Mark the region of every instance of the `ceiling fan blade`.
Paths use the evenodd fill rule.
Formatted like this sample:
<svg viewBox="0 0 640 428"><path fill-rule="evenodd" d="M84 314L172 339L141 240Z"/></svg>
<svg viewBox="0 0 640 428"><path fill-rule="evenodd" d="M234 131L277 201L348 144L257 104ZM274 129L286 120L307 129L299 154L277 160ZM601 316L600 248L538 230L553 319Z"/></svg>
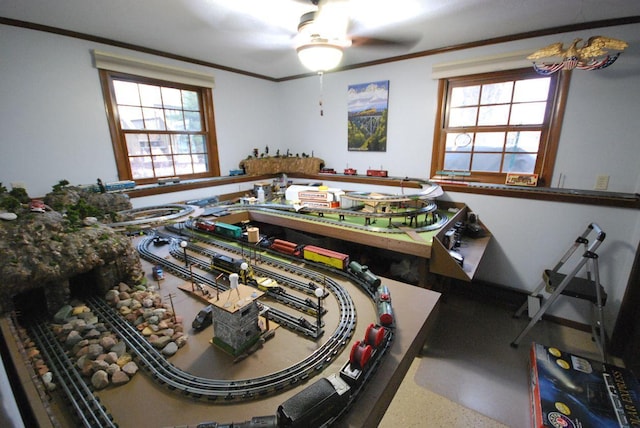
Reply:
<svg viewBox="0 0 640 428"><path fill-rule="evenodd" d="M365 47L388 48L400 48L409 49L415 46L421 39L422 35L418 35L411 37L393 37L385 38L362 36L357 36L351 37L352 47Z"/></svg>
<svg viewBox="0 0 640 428"><path fill-rule="evenodd" d="M346 37L349 24L349 9L346 1L340 0L334 0L330 1L320 2L318 10L315 16L315 20L314 24L322 37L329 39L343 39Z"/></svg>

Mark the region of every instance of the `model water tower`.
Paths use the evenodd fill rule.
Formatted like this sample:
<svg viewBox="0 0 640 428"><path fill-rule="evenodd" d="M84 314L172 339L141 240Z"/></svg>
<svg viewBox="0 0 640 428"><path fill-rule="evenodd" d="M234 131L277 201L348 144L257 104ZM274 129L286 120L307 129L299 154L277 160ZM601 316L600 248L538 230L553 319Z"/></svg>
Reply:
<svg viewBox="0 0 640 428"><path fill-rule="evenodd" d="M258 323L259 308L256 300L265 293L238 282L238 274L229 274L230 289L220 294L219 299L212 299L208 301L213 307L212 317L214 334L213 343L236 357L250 347L260 338L261 330Z"/></svg>

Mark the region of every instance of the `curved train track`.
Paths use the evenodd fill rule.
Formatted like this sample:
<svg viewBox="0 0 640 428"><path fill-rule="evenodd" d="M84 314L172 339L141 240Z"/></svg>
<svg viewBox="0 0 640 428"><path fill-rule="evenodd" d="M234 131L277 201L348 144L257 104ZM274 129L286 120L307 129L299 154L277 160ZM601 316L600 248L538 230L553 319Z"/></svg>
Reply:
<svg viewBox="0 0 640 428"><path fill-rule="evenodd" d="M320 284L327 280L327 276L318 272L296 264L283 264L283 259L299 262L300 258L257 246L256 249L260 252L259 259L261 263L274 266L278 266L289 272ZM214 235L208 234L194 227L191 219L184 222L167 225L164 227L171 232L190 239L204 242L211 246L244 256L245 250L249 248L250 244L243 243L244 247L235 245L218 239L214 239ZM309 284L275 273L256 264L252 266L256 273L262 276L273 276L274 279L300 291L313 295L316 288L310 289ZM318 266L321 270L330 271L332 275L337 275L357 284L363 292L373 299L374 295L368 284L357 277L346 272L321 263L305 260L305 265ZM200 251L200 247L191 242L187 242L187 249L210 256L214 253L209 250ZM166 235L156 231L157 235L170 238L178 238L172 235ZM176 253L177 258L184 260L183 254ZM267 254L274 254L278 257L271 257Z"/></svg>
<svg viewBox="0 0 640 428"><path fill-rule="evenodd" d="M139 333L137 329L122 317L101 298L93 297L86 302L98 318L102 321L123 340L130 351L136 355L137 362L157 382L170 390L179 392L183 395L213 403L228 404L255 399L277 394L285 389L292 388L318 374L339 355L353 334L356 322L356 312L354 304L347 291L330 278L326 278L315 271L295 266L296 273L320 282L335 295L340 311L340 319L334 332L323 345L301 361L282 370L253 378L230 380L211 379L193 375L173 365ZM29 328L30 333L45 356L69 401L82 426L89 427L118 427L112 417L96 397L53 334L46 322L33 323ZM189 277L192 273L175 265L171 268L180 272L183 277ZM198 274L198 281L206 282L215 287L220 285ZM145 250L152 238L145 238L140 248ZM265 255L270 263L282 263Z"/></svg>
<svg viewBox="0 0 640 428"><path fill-rule="evenodd" d="M254 265L253 270L260 276L268 277L275 280L280 284L286 284L303 292L310 295L314 295L315 288L311 289L309 285L289 277ZM297 296L287 294L280 294L273 292L266 291L268 296L289 306L292 306L310 313L315 316L317 313L315 306L309 305L308 300ZM186 248L193 252L212 258L216 252L189 242ZM186 262L201 269L211 271L210 263L201 259L188 255ZM173 240L170 245L170 254L175 258L179 260L185 261L183 249ZM228 251L237 252L237 247L223 247ZM300 272L297 273L304 275Z"/></svg>
<svg viewBox="0 0 640 428"><path fill-rule="evenodd" d="M148 237L138 243L137 249L141 257L153 263L161 265L164 269L181 278L194 281L198 283L207 285L219 291L226 291L228 287L216 281L161 257L148 250L148 245L152 238ZM323 334L313 325L308 325L305 323L301 323L301 318L275 308L270 308L268 312L268 317L282 326L310 337L316 338ZM187 259L190 264L209 270L207 264L201 260L188 255ZM311 308L304 302L299 302L299 308L316 315L315 308ZM174 249L173 253L179 259L184 260L183 252ZM195 247L189 244L190 248L195 251ZM291 306L297 306L293 304Z"/></svg>
<svg viewBox="0 0 640 428"><path fill-rule="evenodd" d="M412 217L417 219L419 215L425 214L425 219L422 226L411 227L413 232L425 232L439 229L447 223L449 217L444 213L438 212L436 203L430 202L425 206L411 211L397 213L381 212L376 213L353 210L321 208L304 208L297 210L291 205L284 204L280 205L273 204L261 205L221 205L230 211L260 211L293 218L301 218L310 221L364 231L384 233L407 233L392 223L393 218L404 217ZM389 226L385 227L372 226L366 219L389 219ZM365 224L350 223L340 219L345 216L353 216L365 218ZM324 217L325 212L339 216L339 220ZM312 217L308 214L318 214ZM426 219L430 214L431 220Z"/></svg>
<svg viewBox="0 0 640 428"><path fill-rule="evenodd" d="M296 385L321 372L323 368L336 358L348 342L354 331L357 317L354 303L346 290L334 281L327 278L325 285L337 300L340 312L338 324L331 336L317 349L301 361L282 370L259 377L235 380L220 380L194 376L170 364L137 330L101 299L93 298L87 302L97 316L119 335L139 360L142 366L148 369L154 379L172 390L177 390L186 395L211 401L220 400L226 402L248 400L276 393ZM138 248L143 251L149 244L151 238L144 238ZM211 282L207 277L193 273L197 280ZM183 274L188 278L190 274L189 269L176 267L185 270ZM168 262L159 256L156 261Z"/></svg>

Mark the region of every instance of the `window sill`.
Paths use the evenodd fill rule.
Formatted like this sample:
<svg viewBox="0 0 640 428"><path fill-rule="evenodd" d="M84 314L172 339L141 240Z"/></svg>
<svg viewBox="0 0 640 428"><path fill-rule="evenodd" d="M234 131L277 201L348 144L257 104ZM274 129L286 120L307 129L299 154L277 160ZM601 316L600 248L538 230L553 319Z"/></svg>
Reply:
<svg viewBox="0 0 640 428"><path fill-rule="evenodd" d="M189 190L226 185L230 184L272 179L271 175L250 176L246 175L240 175L236 176L227 176L188 180L177 183L172 183L161 185L157 184L139 185L134 189L126 192L129 197L133 198L178 192Z"/></svg>
<svg viewBox="0 0 640 428"><path fill-rule="evenodd" d="M494 184L466 183L441 183L440 184L444 191L451 192L466 193L557 202L577 203L582 204L623 208L640 209L640 194L634 194L570 189L533 187L520 187ZM270 180L279 174L270 174L268 175L250 175L228 176L188 181L172 184L139 186L132 190L125 192L132 198L183 191L187 190L254 181ZM405 180L395 177L384 178L380 177L354 176L339 174L306 174L290 173L288 177L322 181L326 180L349 183L369 184L387 186L398 186L399 181L407 188L420 188L419 184L411 179Z"/></svg>
<svg viewBox="0 0 640 428"><path fill-rule="evenodd" d="M597 191L541 187L522 187L494 184L470 183L459 184L457 183L440 183L444 191L462 193L483 194L487 195L547 201L585 204L589 205L606 206L623 208L640 209L640 194Z"/></svg>

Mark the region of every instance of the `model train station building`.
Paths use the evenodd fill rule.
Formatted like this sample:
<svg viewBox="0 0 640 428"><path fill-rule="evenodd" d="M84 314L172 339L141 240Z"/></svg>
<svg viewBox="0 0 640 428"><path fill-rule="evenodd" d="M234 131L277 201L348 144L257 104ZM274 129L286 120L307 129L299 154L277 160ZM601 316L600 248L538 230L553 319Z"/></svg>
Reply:
<svg viewBox="0 0 640 428"><path fill-rule="evenodd" d="M214 334L213 343L236 357L259 340L262 331L259 326L259 309L257 301L264 293L249 286L240 283L219 295L219 298L209 300L213 307L212 316Z"/></svg>

